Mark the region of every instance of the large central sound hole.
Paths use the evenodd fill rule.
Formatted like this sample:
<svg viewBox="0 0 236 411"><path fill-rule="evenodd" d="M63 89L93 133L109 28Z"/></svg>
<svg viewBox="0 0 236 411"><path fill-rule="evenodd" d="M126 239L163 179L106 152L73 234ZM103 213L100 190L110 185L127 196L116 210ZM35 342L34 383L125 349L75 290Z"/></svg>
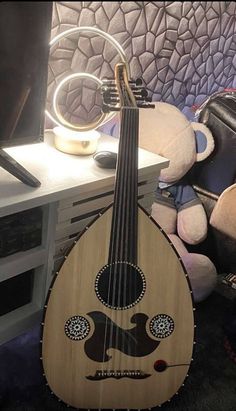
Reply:
<svg viewBox="0 0 236 411"><path fill-rule="evenodd" d="M127 262L114 262L116 263L109 264L103 267L99 272L96 278L95 285L95 290L98 298L103 304L113 309L126 309L131 307L138 303L143 296L146 288L145 278L139 267Z"/></svg>

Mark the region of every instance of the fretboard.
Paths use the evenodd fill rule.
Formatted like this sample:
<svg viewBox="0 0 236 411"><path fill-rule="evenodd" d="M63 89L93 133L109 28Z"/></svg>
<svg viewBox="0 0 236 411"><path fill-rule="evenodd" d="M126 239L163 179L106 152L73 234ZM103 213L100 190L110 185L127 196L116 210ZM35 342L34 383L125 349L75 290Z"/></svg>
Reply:
<svg viewBox="0 0 236 411"><path fill-rule="evenodd" d="M138 191L138 138L139 112L137 108L133 107L127 108L125 107L121 109L121 124L118 157L116 176L112 222L110 239L109 258L108 263L119 261L127 261L134 264L137 264L137 251L138 207L137 203Z"/></svg>

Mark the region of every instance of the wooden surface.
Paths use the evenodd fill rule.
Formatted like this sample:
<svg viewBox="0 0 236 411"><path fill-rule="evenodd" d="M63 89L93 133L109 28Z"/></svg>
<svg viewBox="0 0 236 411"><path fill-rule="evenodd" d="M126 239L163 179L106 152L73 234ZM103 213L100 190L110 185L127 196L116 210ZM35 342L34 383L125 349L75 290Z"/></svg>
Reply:
<svg viewBox="0 0 236 411"><path fill-rule="evenodd" d="M41 184L40 188L33 188L24 184L0 167L0 217L9 214L51 202L71 197L79 192L83 193L87 191L100 189L114 183L114 179L115 171L102 169L97 166L91 156L77 156L63 153L57 150L54 145L54 136L52 131L45 132L45 143L40 143L10 148L6 149L7 153L10 155L31 173L40 180ZM139 173L142 175L155 173L158 178L161 169L168 166L168 160L155 154L139 149ZM99 143L98 150L106 150L117 151L118 140L112 137L103 134Z"/></svg>
<svg viewBox="0 0 236 411"><path fill-rule="evenodd" d="M191 295L183 268L172 246L164 235L142 210L139 210L138 255L138 265L142 270L145 276L147 287L144 295L140 302L130 309L122 310L113 310L106 307L98 300L95 291L95 278L100 269L107 263L112 210L111 208L96 220L75 245L65 261L57 277L51 292L46 311L43 340L43 363L46 376L50 387L55 394L65 402L77 408L147 408L156 406L165 402L174 395L182 384L187 374L192 355L194 328L193 312ZM99 311L104 313L112 319L116 324L125 329L133 328L130 319L134 313L146 313L149 319L147 323L147 332L151 335L148 326L151 319L158 314L166 314L172 317L175 327L173 333L168 337L163 339L157 349L149 355L137 358L126 355L115 349L108 349L112 359L105 363L95 362L86 356L84 350L84 342L93 334L94 324L89 315L90 311ZM126 378L116 380L112 378L97 382L86 379L85 375L94 375L96 370L134 370L139 369L152 375L144 380L133 380ZM82 315L89 321L91 328L89 335L83 341L73 341L66 336L64 330L65 323L71 316ZM155 361L160 359L165 360L170 367L160 374L153 369Z"/></svg>

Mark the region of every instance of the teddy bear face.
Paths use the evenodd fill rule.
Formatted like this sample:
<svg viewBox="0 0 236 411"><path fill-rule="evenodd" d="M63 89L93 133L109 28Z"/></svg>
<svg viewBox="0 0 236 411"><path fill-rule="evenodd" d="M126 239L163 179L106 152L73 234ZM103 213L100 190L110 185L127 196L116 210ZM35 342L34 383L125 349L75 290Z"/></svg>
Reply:
<svg viewBox="0 0 236 411"><path fill-rule="evenodd" d="M155 102L155 109L140 109L139 134L139 146L142 148L160 155L167 158L170 162L168 168L162 170L160 176L159 180L166 183L171 183L180 180L190 169L196 161L198 161L197 149L195 137L195 133L193 129L193 124L198 124L189 122L185 116L177 107L163 102Z"/></svg>
<svg viewBox="0 0 236 411"><path fill-rule="evenodd" d="M181 179L190 169L196 160L196 147L194 133L190 124L188 124L185 128L177 130L174 134L173 131L166 130L166 133L161 135L160 136L158 132L157 138L160 142L160 155L169 159L169 164L168 168L161 170L160 177L160 181L167 183L171 183ZM168 135L167 139L164 135Z"/></svg>

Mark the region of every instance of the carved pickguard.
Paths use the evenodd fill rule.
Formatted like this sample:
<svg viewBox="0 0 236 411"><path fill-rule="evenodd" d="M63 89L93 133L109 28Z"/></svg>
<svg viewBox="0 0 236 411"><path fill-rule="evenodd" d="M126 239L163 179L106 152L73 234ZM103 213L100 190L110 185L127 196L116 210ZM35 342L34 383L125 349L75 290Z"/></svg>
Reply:
<svg viewBox="0 0 236 411"><path fill-rule="evenodd" d="M94 322L95 329L93 334L90 339L87 340L84 347L86 355L91 359L98 362L105 362L111 359L111 356L107 355L107 350L111 348L117 349L127 355L134 357L140 357L148 355L156 349L160 343L160 341L154 340L149 337L146 331L146 323L149 317L145 314L141 313L134 314L131 318L131 323L135 323L137 325L130 329L123 329L117 325L107 316L103 313L98 311L89 312L88 314Z"/></svg>

